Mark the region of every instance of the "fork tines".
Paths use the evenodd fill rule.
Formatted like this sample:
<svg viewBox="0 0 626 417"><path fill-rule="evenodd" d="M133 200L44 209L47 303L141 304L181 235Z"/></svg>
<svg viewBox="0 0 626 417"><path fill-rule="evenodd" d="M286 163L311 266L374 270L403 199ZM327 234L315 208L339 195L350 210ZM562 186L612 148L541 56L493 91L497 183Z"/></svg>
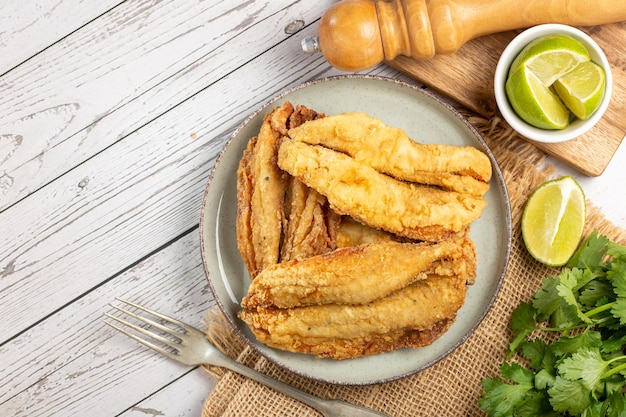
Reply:
<svg viewBox="0 0 626 417"><path fill-rule="evenodd" d="M178 359L178 348L183 342L180 336L188 332L188 325L177 320L142 306L119 298L115 299L119 301L144 312L163 321L177 326L182 329L182 333L174 328L167 326L147 317L141 315L122 307L110 304L109 305L116 310L127 315L149 326L142 326L108 313L104 313L107 317L116 322L133 330L135 332L131 332L116 324L105 320L104 322L110 326L136 341L172 359ZM159 330L162 334L149 330L150 326ZM159 342L161 345L155 344L153 341ZM170 337L163 336L168 334Z"/></svg>

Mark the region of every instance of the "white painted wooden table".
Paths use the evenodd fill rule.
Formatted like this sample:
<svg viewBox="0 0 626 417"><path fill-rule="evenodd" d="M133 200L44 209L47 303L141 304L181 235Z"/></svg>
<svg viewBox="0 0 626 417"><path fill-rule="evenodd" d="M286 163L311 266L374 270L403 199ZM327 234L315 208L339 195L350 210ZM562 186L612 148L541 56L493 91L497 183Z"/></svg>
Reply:
<svg viewBox="0 0 626 417"><path fill-rule="evenodd" d="M168 1L130 0L3 0L0 9L0 416L196 416L215 382L201 369L181 366L147 350L102 324L102 315L116 296L126 297L201 327L202 316L214 303L201 265L198 225L202 194L215 159L233 129L250 113L278 93L303 82L341 73L328 65L321 56L308 56L300 51L300 39L316 34L317 21L333 0L305 1L280 0L243 2L186 0ZM589 197L617 224L625 227L623 168L626 162L624 145L600 178L585 178L563 166L563 172L577 175ZM383 64L366 72L407 79Z"/></svg>

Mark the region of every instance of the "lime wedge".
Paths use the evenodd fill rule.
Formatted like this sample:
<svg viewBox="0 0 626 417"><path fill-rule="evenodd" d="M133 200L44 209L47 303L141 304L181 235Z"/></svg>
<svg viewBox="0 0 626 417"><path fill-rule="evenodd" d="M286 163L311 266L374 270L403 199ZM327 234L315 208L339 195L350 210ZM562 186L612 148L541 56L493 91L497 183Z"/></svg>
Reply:
<svg viewBox="0 0 626 417"><path fill-rule="evenodd" d="M605 88L605 74L603 68L591 61L580 63L580 64L566 74L557 79L553 86L555 91L567 107L580 119L585 120L591 116L599 107L603 97Z"/></svg>
<svg viewBox="0 0 626 417"><path fill-rule="evenodd" d="M512 73L508 78L506 84L506 93L509 101L515 112L524 120L528 123L536 127L549 130L562 129L568 126L570 121L570 112L553 91L548 87L529 69L525 66L521 66L518 70Z"/></svg>
<svg viewBox="0 0 626 417"><path fill-rule="evenodd" d="M556 80L576 67L579 63L589 61L590 57L586 47L579 41L570 36L562 34L552 34L543 36L529 43L518 55L511 65L509 72L509 76L520 68L519 67L524 66L537 76L545 86L551 86Z"/></svg>
<svg viewBox="0 0 626 417"><path fill-rule="evenodd" d="M523 239L528 251L537 261L550 266L560 266L565 264L571 257L577 248L581 238L585 224L586 210L585 196L583 190L573 177L566 176L558 179L549 181L541 185L532 193L525 206L522 216L521 226Z"/></svg>

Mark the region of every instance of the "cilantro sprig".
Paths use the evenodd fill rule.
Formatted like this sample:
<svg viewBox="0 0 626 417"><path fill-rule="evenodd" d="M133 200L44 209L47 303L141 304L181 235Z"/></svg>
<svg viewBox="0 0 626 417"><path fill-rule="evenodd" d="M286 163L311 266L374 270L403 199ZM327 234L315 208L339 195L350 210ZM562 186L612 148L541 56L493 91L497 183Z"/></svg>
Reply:
<svg viewBox="0 0 626 417"><path fill-rule="evenodd" d="M482 380L483 392L478 404L490 417L550 417L555 416L626 417L626 248L593 231L558 275L545 277L540 288L529 302L521 303L512 313L510 323L513 334L506 362L500 365L500 376Z"/></svg>

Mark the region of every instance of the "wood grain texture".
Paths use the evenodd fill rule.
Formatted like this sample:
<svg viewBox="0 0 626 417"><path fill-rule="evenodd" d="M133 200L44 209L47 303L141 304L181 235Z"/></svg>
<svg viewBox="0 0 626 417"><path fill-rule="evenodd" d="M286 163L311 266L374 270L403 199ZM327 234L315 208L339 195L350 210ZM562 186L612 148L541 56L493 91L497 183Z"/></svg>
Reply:
<svg viewBox="0 0 626 417"><path fill-rule="evenodd" d="M329 65L321 55L311 56L301 53L300 39L317 34L317 20L336 0L309 1L291 0L232 2L227 0L181 0L177 1L127 0L9 0L0 3L0 258L0 262L0 416L196 416L214 382L202 369L180 366L127 339L102 323L102 315L116 296L131 299L200 327L205 311L215 305L201 264L198 230L201 199L215 159L237 125L269 98L305 81L343 73ZM408 76L385 64L363 72L411 81Z"/></svg>
<svg viewBox="0 0 626 417"><path fill-rule="evenodd" d="M293 4L286 0L265 3L247 2L239 6L226 2L207 2L189 0L185 6L172 2L159 2L153 5L151 0L124 3L68 36L0 78L0 88L3 104L0 108L0 211L8 207L134 131L245 64L264 51L292 36L284 29L297 20L304 24L315 20L330 1L314 3L300 2ZM308 57L299 50L299 39L294 38L289 53L301 62ZM215 104L206 109L207 116L228 103L220 104L216 96ZM45 32L51 29L41 23L38 31Z"/></svg>
<svg viewBox="0 0 626 417"><path fill-rule="evenodd" d="M30 58L61 39L67 36L73 31L93 20L110 9L123 2L123 0L101 0L94 2L87 0L53 0L42 2L36 0L0 1L0 66L0 75ZM55 22L54 26L48 23ZM27 14L23 10L28 10Z"/></svg>
<svg viewBox="0 0 626 417"><path fill-rule="evenodd" d="M44 320L2 347L3 363L12 365L3 369L3 388L0 392L0 416L44 416L67 415L111 416L124 412L128 404L136 404L154 392L163 389L163 380L174 380L187 374L192 368L181 365L153 352L107 326L102 321L104 312L115 313L106 303L115 303L112 294L134 301L180 319L202 329L203 314L213 305L200 257L198 232L193 231L114 278L48 319ZM208 380L196 387L197 396L211 388ZM94 403L106 404L106 407L93 407ZM22 346L30 346L26 352Z"/></svg>
<svg viewBox="0 0 626 417"><path fill-rule="evenodd" d="M493 92L493 78L498 58L508 43L520 31L510 31L481 37L469 42L452 55L438 55L430 60L420 61L403 56L387 63L391 66L447 96L464 106L486 117L492 117L498 113ZM626 35L626 22L582 28L581 29L593 37L604 50L611 65L614 81L614 87L611 102L602 120L591 130L583 136L568 142L557 144L545 144L535 142L538 147L588 176L598 176L603 173L626 134L626 105L624 98L626 91L626 63L621 48Z"/></svg>
<svg viewBox="0 0 626 417"><path fill-rule="evenodd" d="M237 77L224 77L199 93L57 179L0 214L0 223L6 225L3 231L13 239L0 241L0 304L6 312L0 324L1 339L9 338L31 324L36 317L43 317L139 258L165 244L179 231L194 227L199 221L200 205L206 182L216 157L234 127L252 111L274 95L299 83L310 74L322 76L336 74L332 69L316 74L317 61L310 61L306 55L292 53L299 45L298 39L277 45L273 53L295 57L290 61L276 61L270 53L238 69ZM286 75L269 80L257 75L268 71ZM122 160L115 155L125 155Z"/></svg>
<svg viewBox="0 0 626 417"><path fill-rule="evenodd" d="M201 416L203 407L208 393L215 387L216 381L208 372L201 367L197 367L180 377L139 403L135 404L123 413L119 414L119 417L129 417L172 416L172 417Z"/></svg>

